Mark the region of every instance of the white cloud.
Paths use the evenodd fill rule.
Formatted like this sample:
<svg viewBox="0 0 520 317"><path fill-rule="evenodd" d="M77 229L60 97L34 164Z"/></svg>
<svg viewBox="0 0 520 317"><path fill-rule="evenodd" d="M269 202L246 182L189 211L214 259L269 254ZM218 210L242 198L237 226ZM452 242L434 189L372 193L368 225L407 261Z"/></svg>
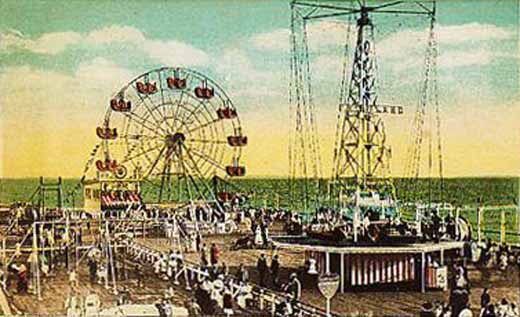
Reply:
<svg viewBox="0 0 520 317"><path fill-rule="evenodd" d="M473 44L497 40L505 40L510 39L514 36L513 31L490 24L470 23L461 25L440 25L436 27L436 38L439 44L440 49L439 64L441 68L447 68L476 65L484 65L490 63L494 57L505 57L500 53L492 49L492 46L479 45L479 48L469 47ZM388 60L394 60L393 67L397 70L404 70L422 65L426 48L429 29L419 30L406 29L392 34L376 44L376 48L379 55ZM402 56L408 56L407 60L403 60Z"/></svg>
<svg viewBox="0 0 520 317"><path fill-rule="evenodd" d="M470 43L480 42L494 40L505 40L514 37L513 31L490 24L470 23L459 25L438 25L435 29L436 38L440 47ZM401 58L403 52L416 52L424 48L427 42L429 30L425 29L421 30L405 29L394 33L377 43L377 50L389 58Z"/></svg>
<svg viewBox="0 0 520 317"><path fill-rule="evenodd" d="M336 21L327 21L322 21L309 23L307 27L309 49L327 46L334 46L339 47L345 43L348 25L344 23ZM290 30L286 28L280 28L270 32L260 33L253 36L249 39L250 42L256 49L270 51L284 51L288 52L290 48Z"/></svg>
<svg viewBox="0 0 520 317"><path fill-rule="evenodd" d="M106 96L110 95L120 88L132 78L135 74L126 69L120 67L113 62L106 59L98 57L90 61L80 63L75 73L75 80L79 81L81 85L87 88L98 89L107 92Z"/></svg>
<svg viewBox="0 0 520 317"><path fill-rule="evenodd" d="M56 55L72 45L78 44L81 40L81 35L75 32L66 32L46 33L35 39L26 38L23 34L16 30L13 30L0 34L0 49L7 50L28 50L40 54Z"/></svg>
<svg viewBox="0 0 520 317"><path fill-rule="evenodd" d="M274 30L274 31L256 34L249 39L250 43L257 49L269 51L288 51L289 49L290 33L289 29L284 28Z"/></svg>
<svg viewBox="0 0 520 317"><path fill-rule="evenodd" d="M39 175L44 171L53 175L76 176L81 172L91 149L99 140L95 134L95 128L100 122L108 107L110 97L135 74L103 58L98 58L81 64L74 74L66 74L25 66L4 68L0 74L0 101L2 116L1 121L0 138L3 142L4 162L0 163L0 173L7 175ZM14 157L9 153L16 153Z"/></svg>
<svg viewBox="0 0 520 317"><path fill-rule="evenodd" d="M86 40L88 43L100 45L101 44L109 44L119 42L137 43L145 41L145 35L139 30L130 26L126 26L112 25L101 29L95 30L91 32L86 36Z"/></svg>
<svg viewBox="0 0 520 317"><path fill-rule="evenodd" d="M6 114L26 114L30 117L40 114L45 116L46 120L54 121L58 123L67 120L67 114L79 120L92 117L90 111L98 114L94 117L99 119L99 114L106 109L107 99L119 89L135 75L130 71L121 67L110 61L103 58L97 58L90 61L81 63L75 73L70 75L57 72L33 68L28 66L14 67L6 67L0 75L0 88L2 92L0 96L0 101ZM88 109L87 113L81 112Z"/></svg>
<svg viewBox="0 0 520 317"><path fill-rule="evenodd" d="M451 25L445 26L441 25L436 29L436 33L441 44L459 44L465 42L475 42L493 40L504 40L512 38L514 35L513 31L491 24L482 24L474 22L460 25Z"/></svg>
<svg viewBox="0 0 520 317"><path fill-rule="evenodd" d="M448 52L439 56L438 64L441 69L460 67L467 66L473 66L484 65L488 64L492 62L494 58L494 54L492 52L484 50L470 51L463 51L460 50Z"/></svg>
<svg viewBox="0 0 520 317"><path fill-rule="evenodd" d="M258 68L249 58L244 51L234 48L225 51L221 56L216 59L215 66L215 70L220 78L237 88L233 90L232 96L249 96L260 97L279 96L281 92L286 92L279 84L287 82L283 79L283 69L270 70L262 64L263 68Z"/></svg>
<svg viewBox="0 0 520 317"><path fill-rule="evenodd" d="M112 25L83 34L74 32L47 33L35 39L29 39L22 35L19 31L11 30L0 34L0 53L2 50L9 52L20 50L27 50L35 53L42 54L55 55L62 52L71 47L78 45L83 44L87 47L107 45L122 43L134 44L136 49L140 49L147 54L153 59L164 64L171 64L188 66L208 64L209 56L202 50L183 42L172 40L165 41L161 40L155 40L147 38L143 32L133 27L127 26Z"/></svg>
<svg viewBox="0 0 520 317"><path fill-rule="evenodd" d="M209 57L207 53L188 44L181 42L172 40L170 41L147 40L143 42L143 50L152 58L161 63L169 65L191 66L204 65L209 62Z"/></svg>

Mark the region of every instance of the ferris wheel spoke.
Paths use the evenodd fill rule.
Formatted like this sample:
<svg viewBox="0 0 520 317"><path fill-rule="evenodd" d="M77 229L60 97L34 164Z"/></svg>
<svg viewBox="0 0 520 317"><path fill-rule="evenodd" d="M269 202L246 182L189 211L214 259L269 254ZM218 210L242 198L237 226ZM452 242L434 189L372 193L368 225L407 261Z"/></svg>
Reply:
<svg viewBox="0 0 520 317"><path fill-rule="evenodd" d="M202 183L204 186L206 190L212 197L216 202L218 200L217 199L214 193L209 186L204 180L205 176L202 173L190 152L190 151L185 145L184 148L185 148L189 158L193 164L194 170L198 173ZM220 204L216 204L217 208L220 212L224 212L221 207ZM192 176L190 176L195 185L196 185L195 181Z"/></svg>
<svg viewBox="0 0 520 317"><path fill-rule="evenodd" d="M182 100L185 94L185 93L183 90L180 95L179 99L176 103L177 107L176 106L174 113L172 110L173 120L174 118L173 127L174 131L176 131L180 128L177 126L177 122L179 117L180 108L182 108Z"/></svg>
<svg viewBox="0 0 520 317"><path fill-rule="evenodd" d="M164 109L160 110L162 117L163 122L166 124L166 130L167 128L169 134L175 131L175 129L171 122L168 120L174 118L168 115L168 109L170 104L172 105L174 104L170 97L170 103L167 104L165 103L158 107L158 109L162 108Z"/></svg>
<svg viewBox="0 0 520 317"><path fill-rule="evenodd" d="M183 126L187 129L191 126L189 125L195 122L199 125L205 124L204 123L204 121L200 121L202 120L198 117L195 117L195 119L191 121L191 123L187 121L187 117L185 116L178 116L177 119L180 125L179 128ZM183 108L187 110L186 112L192 113L187 108ZM209 120L205 120L206 123ZM206 118L206 116L203 117ZM189 114L188 115L189 117Z"/></svg>
<svg viewBox="0 0 520 317"><path fill-rule="evenodd" d="M189 125L193 124L197 119L197 116L194 115L201 113L203 114L205 113L209 114L209 119L213 118L214 117L210 114L216 114L217 111L215 110L213 105L209 102L201 102L199 105L198 109L193 111L192 115L191 115L187 118L186 119L186 124ZM188 119L192 119L189 122ZM221 118L216 117L219 119Z"/></svg>
<svg viewBox="0 0 520 317"><path fill-rule="evenodd" d="M149 97L149 96L145 95L147 96L144 98L142 96L134 85L132 85L132 86L136 92L137 96L138 96L142 103L141 104L145 106L146 109L157 125L160 129L167 133L167 132L160 128L161 122L161 120L159 120L155 117L154 113L147 103L146 100L148 100L151 102L151 106L153 107L153 103Z"/></svg>
<svg viewBox="0 0 520 317"><path fill-rule="evenodd" d="M185 176L187 180L188 185L189 187L189 182L190 180L199 196L202 200L205 200L206 195L206 191L201 191L199 185L193 176L192 173L185 173ZM204 179L203 175L197 167L196 165L191 168L187 161L181 160L185 172L188 169L194 170L195 173L198 174L199 179ZM192 159L189 156L190 160Z"/></svg>
<svg viewBox="0 0 520 317"><path fill-rule="evenodd" d="M198 157L216 167L224 171L226 171L226 168L221 165L211 157L206 154L199 152L193 149L188 148L187 146L183 145L187 152L189 156L193 159L193 155L197 156Z"/></svg>
<svg viewBox="0 0 520 317"><path fill-rule="evenodd" d="M157 165L161 158L166 148L166 145L163 145L156 158L153 162L151 167L150 168L146 174L145 172L145 178L149 176L153 171Z"/></svg>
<svg viewBox="0 0 520 317"><path fill-rule="evenodd" d="M186 123L187 122L193 123L189 121L192 117L194 117L196 113L200 112L201 110L208 109L205 106L204 101L199 101L199 103L195 109L192 110L194 111L190 111L190 113L185 119Z"/></svg>
<svg viewBox="0 0 520 317"><path fill-rule="evenodd" d="M120 112L122 113L130 120L134 121L135 122L141 126L147 129L155 134L157 134L157 129L161 130L165 132L161 127L143 117L140 116L132 112ZM151 124L151 126L150 126L146 124Z"/></svg>
<svg viewBox="0 0 520 317"><path fill-rule="evenodd" d="M124 135L121 135L121 138L124 138L132 140L150 139L153 140L160 140L165 139L161 136L152 136L141 134L128 134Z"/></svg>
<svg viewBox="0 0 520 317"><path fill-rule="evenodd" d="M139 154L133 155L135 156L125 158L121 163L122 164L135 159L142 156L154 151L155 151L164 146L163 144L156 146L140 152ZM131 154L130 152L129 154Z"/></svg>
<svg viewBox="0 0 520 317"><path fill-rule="evenodd" d="M215 123L219 122L222 119L218 118L207 122L192 129L188 130L188 133L192 133L193 132L204 128L210 126Z"/></svg>
<svg viewBox="0 0 520 317"><path fill-rule="evenodd" d="M227 142L225 141L219 140L215 140L197 139L186 139L186 142L202 143L219 144L227 144Z"/></svg>

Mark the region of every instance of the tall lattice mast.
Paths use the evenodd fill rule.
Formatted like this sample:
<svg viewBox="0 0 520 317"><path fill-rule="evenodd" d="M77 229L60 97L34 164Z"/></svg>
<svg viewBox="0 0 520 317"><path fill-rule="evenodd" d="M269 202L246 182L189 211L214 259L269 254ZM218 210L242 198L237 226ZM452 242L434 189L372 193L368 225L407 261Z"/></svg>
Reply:
<svg viewBox="0 0 520 317"><path fill-rule="evenodd" d="M346 178L352 179L355 183L364 187L372 185L376 180L385 178L385 169L388 165L387 158L390 151L385 144L386 137L383 123L378 114L381 110L377 104L376 83L376 64L373 37L373 25L369 17L368 8L363 5L360 10L360 16L357 21L357 36L353 64L348 93L340 105L341 130L336 132L338 140L335 155L333 176L336 181L340 181Z"/></svg>
<svg viewBox="0 0 520 317"><path fill-rule="evenodd" d="M304 22L316 19L338 18L352 16L357 16L357 37L353 57L352 68L350 73L345 70L349 65L345 63L344 77L349 78L342 78L342 84L334 155L332 176L335 189L334 193L341 193L348 189L371 188L379 189L381 185L388 184L387 171L389 164L390 151L386 143L384 124L380 114L403 114L403 107L380 104L377 99L377 67L374 40L374 27L370 16L377 14L410 15L422 15L434 18L435 14L435 1L372 1L373 5L364 0L331 3L327 2L293 1L291 5L302 12L301 17ZM348 58L348 52L344 55Z"/></svg>

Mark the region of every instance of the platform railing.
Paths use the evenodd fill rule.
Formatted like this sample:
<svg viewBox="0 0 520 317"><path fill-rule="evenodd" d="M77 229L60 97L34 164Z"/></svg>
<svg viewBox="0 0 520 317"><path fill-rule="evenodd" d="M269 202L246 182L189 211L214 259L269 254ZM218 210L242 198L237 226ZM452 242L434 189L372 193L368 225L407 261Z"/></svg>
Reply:
<svg viewBox="0 0 520 317"><path fill-rule="evenodd" d="M286 293L278 292L274 290L259 286L248 281L247 284L252 290L253 299L255 302L255 306L259 308L262 311L269 311L273 316L277 305L285 301ZM338 317L341 315L334 313L328 315L324 309L301 301L296 301L295 305L299 312L301 317ZM201 280L202 276L207 276L207 272L202 270L202 268L197 263L183 259L183 264L182 269L177 272L174 277L177 282L178 277L185 273L181 270L185 270L188 274L198 280ZM234 275L229 275L233 288L238 287L238 280ZM140 248L151 250L154 250L148 246L139 243Z"/></svg>

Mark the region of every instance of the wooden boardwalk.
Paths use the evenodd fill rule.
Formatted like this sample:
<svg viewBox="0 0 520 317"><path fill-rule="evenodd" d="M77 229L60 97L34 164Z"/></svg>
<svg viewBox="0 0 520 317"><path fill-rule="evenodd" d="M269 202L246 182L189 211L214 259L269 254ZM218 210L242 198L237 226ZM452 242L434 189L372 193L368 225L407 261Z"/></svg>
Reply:
<svg viewBox="0 0 520 317"><path fill-rule="evenodd" d="M357 312L372 313L376 316L417 316L424 302L438 300L448 302L449 292L435 291L420 292L401 289L397 291L371 291L337 294L332 301L332 311L341 316ZM256 262L260 254L264 253L267 257L269 265L271 256L274 252L279 255L282 268L281 273L281 282L287 282L290 273L301 268L304 260L303 253L297 250L238 250L234 251L229 248L239 236L213 236L205 240L207 248L214 242L220 247L221 253L220 259L225 262L233 274L242 262L248 269L252 280L257 282ZM492 270L485 274L470 266L469 275L471 290L470 300L475 313L477 313L483 288L490 288L490 293L493 301L498 301L504 297L511 301L519 302L520 282L518 269L512 267L508 272L500 272ZM325 301L316 287L303 288L302 297L303 302L325 308ZM166 243L148 239L145 243L156 248L166 248ZM198 254L192 253L185 256L191 261L199 262Z"/></svg>
<svg viewBox="0 0 520 317"><path fill-rule="evenodd" d="M332 311L341 316L357 312L367 313L371 312L376 316L408 316L417 315L423 302L438 300L447 301L450 292L430 291L423 294L416 291L401 290L392 292L364 292L337 294L332 301ZM225 262L230 269L231 273L235 273L238 267L242 262L249 270L251 279L254 283L258 278L256 271L256 262L260 254L265 253L269 263L271 257L275 252L279 255L282 268L280 276L282 283L287 282L289 274L303 265L303 252L296 250L231 250L231 246L240 235L230 236L209 236L205 240L208 250L212 243L216 243L221 249L220 261ZM65 313L64 303L70 291L68 283L68 277L64 268L59 268L55 277L43 278L42 300L38 301L35 295L23 295L13 294L8 299L14 312L50 314L56 315ZM490 293L493 301L498 301L504 297L511 301L518 302L520 291L520 282L518 269L514 268L507 272L488 271L483 273L470 267L469 275L471 288L470 302L476 313L480 303L480 298L483 288L490 288ZM162 298L164 290L169 283L159 279L149 270L143 271L144 286L137 289L134 278L133 271L129 270L128 279L118 281L118 286L128 288L131 293L132 301L136 303L152 303ZM113 294L111 289L105 289L103 285L89 283L87 268L85 262L78 271L79 283L77 293L84 296L91 292L98 294L104 308L114 305L117 297ZM302 293L302 301L317 306L324 308L326 302L315 287L306 287ZM137 241L155 249L168 250L169 245L165 239L158 239L146 238ZM179 286L175 291L174 304L182 305L192 294ZM198 263L200 257L195 253L185 254L187 260Z"/></svg>

